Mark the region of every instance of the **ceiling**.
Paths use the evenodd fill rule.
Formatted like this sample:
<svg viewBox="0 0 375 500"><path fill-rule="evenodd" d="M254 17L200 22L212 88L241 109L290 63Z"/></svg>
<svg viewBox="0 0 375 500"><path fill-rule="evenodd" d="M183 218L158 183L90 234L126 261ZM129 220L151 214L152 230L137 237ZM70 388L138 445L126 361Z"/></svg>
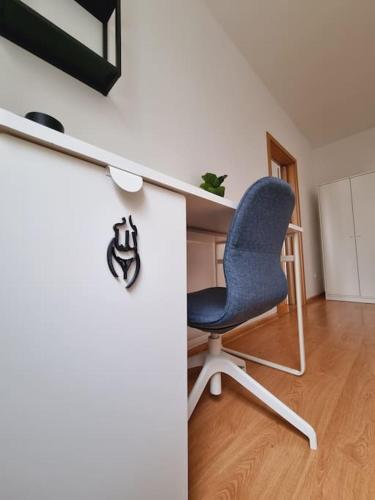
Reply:
<svg viewBox="0 0 375 500"><path fill-rule="evenodd" d="M368 128L375 126L375 0L204 0L213 14L273 95L314 147L326 144Z"/></svg>

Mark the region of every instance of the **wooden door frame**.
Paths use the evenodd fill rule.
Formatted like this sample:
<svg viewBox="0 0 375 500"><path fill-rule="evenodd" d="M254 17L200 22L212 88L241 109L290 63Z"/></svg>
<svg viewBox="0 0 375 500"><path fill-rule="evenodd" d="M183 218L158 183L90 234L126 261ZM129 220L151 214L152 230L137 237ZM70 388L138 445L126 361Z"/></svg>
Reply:
<svg viewBox="0 0 375 500"><path fill-rule="evenodd" d="M272 177L272 161L281 166L282 178L290 184L295 194L295 207L291 218L291 222L302 227L300 207L300 199L298 181L297 161L295 157L288 152L269 132L266 132L268 167L268 174ZM302 234L299 234L299 240L301 267L301 277L302 303L306 305L306 296L305 275L303 249ZM288 289L294 291L295 296L294 274L293 267L289 264L288 273ZM278 305L278 312L281 313L289 311L289 307L286 302ZM287 252L291 254L291 243L287 243Z"/></svg>

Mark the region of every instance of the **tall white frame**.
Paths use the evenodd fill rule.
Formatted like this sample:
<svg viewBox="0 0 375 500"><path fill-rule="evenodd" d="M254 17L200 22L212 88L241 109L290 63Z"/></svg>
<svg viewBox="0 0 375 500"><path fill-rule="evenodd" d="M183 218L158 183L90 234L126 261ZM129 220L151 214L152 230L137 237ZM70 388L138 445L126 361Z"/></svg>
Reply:
<svg viewBox="0 0 375 500"><path fill-rule="evenodd" d="M223 350L228 353L242 358L251 361L288 373L292 374L296 376L300 376L304 374L306 368L305 347L303 322L302 299L301 274L300 252L299 245L299 234L302 233L302 228L291 224L290 223L288 233L292 234L293 248L293 255L282 256L280 261L287 262L293 262L294 266L295 274L296 300L297 322L299 353L299 360L300 364L299 369L293 368L261 358L224 347Z"/></svg>

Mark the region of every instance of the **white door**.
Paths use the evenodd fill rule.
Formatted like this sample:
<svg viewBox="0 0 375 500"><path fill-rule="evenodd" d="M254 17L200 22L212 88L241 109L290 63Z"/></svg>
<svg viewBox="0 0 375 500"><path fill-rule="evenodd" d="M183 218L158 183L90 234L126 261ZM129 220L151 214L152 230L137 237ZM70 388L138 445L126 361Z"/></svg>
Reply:
<svg viewBox="0 0 375 500"><path fill-rule="evenodd" d="M355 177L351 179L353 203L354 217L356 236L358 258L359 278L361 294L362 297L375 298L375 232L374 228L375 204L375 173Z"/></svg>
<svg viewBox="0 0 375 500"><path fill-rule="evenodd" d="M359 287L353 217L350 183L349 179L345 179L340 181L322 186L319 193L322 238L323 242L324 264L324 269L326 290L326 294L331 295L340 295L356 297L360 292Z"/></svg>

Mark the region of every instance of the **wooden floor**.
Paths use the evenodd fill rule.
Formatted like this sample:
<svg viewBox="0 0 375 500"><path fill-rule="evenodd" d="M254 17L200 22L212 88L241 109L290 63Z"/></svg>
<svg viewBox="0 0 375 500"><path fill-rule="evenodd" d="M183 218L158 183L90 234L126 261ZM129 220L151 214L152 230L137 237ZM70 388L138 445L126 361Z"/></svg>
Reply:
<svg viewBox="0 0 375 500"><path fill-rule="evenodd" d="M218 397L211 397L206 390L189 422L189 500L237 500L280 499L375 500L375 305L318 300L306 306L304 314L307 357L307 372L299 378L248 362L247 369L250 374L315 427L318 437L318 451L310 451L307 439L270 411L233 381L223 376L223 394ZM284 316L272 323L252 331L231 343L231 348L297 366L297 359L295 318L293 314ZM200 370L193 369L188 377L191 385Z"/></svg>

